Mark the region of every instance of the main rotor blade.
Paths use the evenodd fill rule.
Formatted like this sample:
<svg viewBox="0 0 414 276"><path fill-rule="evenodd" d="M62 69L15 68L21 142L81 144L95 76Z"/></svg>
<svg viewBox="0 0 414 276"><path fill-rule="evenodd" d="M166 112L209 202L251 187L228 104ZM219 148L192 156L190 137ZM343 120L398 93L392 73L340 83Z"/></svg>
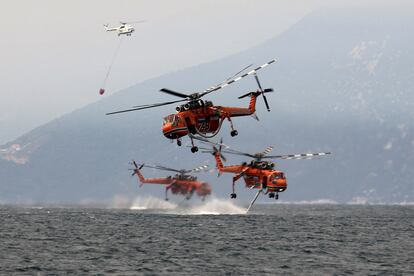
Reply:
<svg viewBox="0 0 414 276"><path fill-rule="evenodd" d="M205 165L198 167L191 170L188 172L199 172L203 171L208 168L208 165Z"/></svg>
<svg viewBox="0 0 414 276"><path fill-rule="evenodd" d="M254 65L252 64L251 64L247 66L242 69L230 77L223 82L225 82L230 80L231 79L232 79L244 71Z"/></svg>
<svg viewBox="0 0 414 276"><path fill-rule="evenodd" d="M209 144L213 145L220 146L227 148L230 147L225 144L220 142L221 143L217 142L213 142L205 138L198 136L192 135L194 134L189 133L188 136L193 139L201 141L202 143Z"/></svg>
<svg viewBox="0 0 414 276"><path fill-rule="evenodd" d="M323 156L331 154L331 152L322 152L320 153L306 153L300 154L284 155L266 156L263 158L278 159L284 159L288 160L293 159L310 159L317 156Z"/></svg>
<svg viewBox="0 0 414 276"><path fill-rule="evenodd" d="M223 88L233 83L238 81L247 76L253 74L259 70L275 62L277 60L275 59L272 60L248 72L238 77L219 85L211 88L207 89L200 94L200 97Z"/></svg>
<svg viewBox="0 0 414 276"><path fill-rule="evenodd" d="M256 158L256 156L248 153L240 152L232 149L228 149L226 150L222 150L223 153L227 153L237 155L245 156L253 158Z"/></svg>
<svg viewBox="0 0 414 276"><path fill-rule="evenodd" d="M126 22L126 24L130 24L143 23L148 21L146 20L137 20L139 21Z"/></svg>
<svg viewBox="0 0 414 276"><path fill-rule="evenodd" d="M172 95L183 98L190 98L190 95L188 95L178 92L165 88L163 88L159 90L161 91L159 92L162 92Z"/></svg>
<svg viewBox="0 0 414 276"><path fill-rule="evenodd" d="M177 101L163 102L164 103L149 104L134 106L132 107L134 108L138 108L142 109L154 107L166 105L175 103L187 101L188 100L175 100Z"/></svg>
<svg viewBox="0 0 414 276"><path fill-rule="evenodd" d="M260 154L264 156L268 154L273 150L273 146L269 146L261 153Z"/></svg>
<svg viewBox="0 0 414 276"><path fill-rule="evenodd" d="M155 168L161 170L170 171L180 173L181 173L185 170L179 170L163 166L159 165L156 165Z"/></svg>
<svg viewBox="0 0 414 276"><path fill-rule="evenodd" d="M242 69L230 77L220 83L213 86L205 90L205 91L209 91L209 90L214 88L234 78L241 73L253 65L254 64L251 64L247 66Z"/></svg>
<svg viewBox="0 0 414 276"><path fill-rule="evenodd" d="M180 173L182 172L182 170L178 170L159 165L144 165L143 163L143 167L156 169L160 170L169 171Z"/></svg>
<svg viewBox="0 0 414 276"><path fill-rule="evenodd" d="M133 108L125 110L118 111L107 113L106 114L106 115L110 115L115 114L127 112L134 111L151 108L156 107L173 104L176 103L186 101L188 100L176 100L178 101L163 102L165 103L149 104L145 105L135 106Z"/></svg>

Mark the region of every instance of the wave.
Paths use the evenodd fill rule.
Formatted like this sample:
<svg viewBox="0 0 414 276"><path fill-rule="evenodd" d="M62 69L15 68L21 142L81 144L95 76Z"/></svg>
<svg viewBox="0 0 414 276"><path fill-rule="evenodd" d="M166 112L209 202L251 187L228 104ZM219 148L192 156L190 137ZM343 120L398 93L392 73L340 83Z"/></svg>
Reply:
<svg viewBox="0 0 414 276"><path fill-rule="evenodd" d="M377 200L372 199L367 197L357 196L359 197L354 197L348 202L345 204L352 205L389 205L406 206L410 206L414 205L414 201L410 201L394 202L385 202Z"/></svg>
<svg viewBox="0 0 414 276"><path fill-rule="evenodd" d="M132 199L127 197L119 196L115 196L112 201L109 207L112 208L120 208L153 213L180 215L239 215L248 213L245 205L239 206L233 201L221 198L211 197L204 202L196 200L183 200L178 203L151 196L140 196ZM390 202L380 202L364 197L355 197L347 202L341 202L331 199L321 198L323 199L310 200L282 201L284 200L269 202L259 202L255 205L281 204L292 205L377 205L400 206L414 206L414 201Z"/></svg>
<svg viewBox="0 0 414 276"><path fill-rule="evenodd" d="M231 215L242 214L246 214L247 209L239 206L228 200L221 199L217 198L212 198L207 201L199 205L193 206L186 210L185 209L183 214L196 215L218 215L227 214Z"/></svg>
<svg viewBox="0 0 414 276"><path fill-rule="evenodd" d="M286 204L305 205L314 205L333 204L341 204L336 201L331 199L318 199L314 200L309 200L291 201L285 201L281 200L276 202L267 203L265 202L261 202L257 204Z"/></svg>
<svg viewBox="0 0 414 276"><path fill-rule="evenodd" d="M177 208L178 205L158 198L152 197L140 198L142 197L138 197L134 199L132 203L129 207L130 210L168 210Z"/></svg>
<svg viewBox="0 0 414 276"><path fill-rule="evenodd" d="M170 202L157 198L152 197L148 197L144 198L138 197L132 203L129 207L130 210L140 210L153 211L160 212L165 214L186 215L214 215L231 214L229 215L238 214L246 214L246 209L236 205L232 201L216 198L211 198L204 202L199 202L195 203L189 202L181 203L179 204Z"/></svg>

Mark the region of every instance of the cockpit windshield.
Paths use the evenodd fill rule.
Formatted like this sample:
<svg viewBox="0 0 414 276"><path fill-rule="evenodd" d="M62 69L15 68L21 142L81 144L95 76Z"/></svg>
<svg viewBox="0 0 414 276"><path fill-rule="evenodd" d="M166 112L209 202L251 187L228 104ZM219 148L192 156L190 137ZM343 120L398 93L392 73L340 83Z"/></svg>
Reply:
<svg viewBox="0 0 414 276"><path fill-rule="evenodd" d="M272 175L274 180L280 179L284 179L284 173L282 172L279 172L275 173Z"/></svg>
<svg viewBox="0 0 414 276"><path fill-rule="evenodd" d="M174 126L178 125L179 119L178 115L172 114L166 117L164 117L163 122L164 125L168 123L172 124Z"/></svg>

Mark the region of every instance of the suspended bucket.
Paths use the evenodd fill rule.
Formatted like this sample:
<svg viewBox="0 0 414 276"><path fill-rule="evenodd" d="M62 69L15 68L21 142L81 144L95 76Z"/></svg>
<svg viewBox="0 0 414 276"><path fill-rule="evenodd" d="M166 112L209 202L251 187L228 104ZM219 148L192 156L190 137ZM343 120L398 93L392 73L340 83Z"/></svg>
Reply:
<svg viewBox="0 0 414 276"><path fill-rule="evenodd" d="M101 95L103 95L105 93L105 89L107 81L111 71L113 65L117 56L118 52L119 52L122 41L123 40L121 36L121 38L118 44L113 56L110 64L108 69L106 73L106 75L102 84L102 88L100 88L99 93Z"/></svg>

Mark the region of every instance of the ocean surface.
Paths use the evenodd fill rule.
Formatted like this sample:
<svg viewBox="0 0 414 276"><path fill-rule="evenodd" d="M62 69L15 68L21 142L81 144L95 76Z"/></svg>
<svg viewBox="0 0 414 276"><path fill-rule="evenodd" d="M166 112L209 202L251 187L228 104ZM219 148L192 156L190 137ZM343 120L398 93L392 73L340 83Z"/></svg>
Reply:
<svg viewBox="0 0 414 276"><path fill-rule="evenodd" d="M234 205L228 200L215 200L195 206L185 206L154 200L145 202L141 200L124 209L46 206L0 206L0 275L62 275L66 274L85 275L96 274L133 275L333 275L414 275L414 206L391 206L270 204L255 205L247 215L244 208Z"/></svg>

